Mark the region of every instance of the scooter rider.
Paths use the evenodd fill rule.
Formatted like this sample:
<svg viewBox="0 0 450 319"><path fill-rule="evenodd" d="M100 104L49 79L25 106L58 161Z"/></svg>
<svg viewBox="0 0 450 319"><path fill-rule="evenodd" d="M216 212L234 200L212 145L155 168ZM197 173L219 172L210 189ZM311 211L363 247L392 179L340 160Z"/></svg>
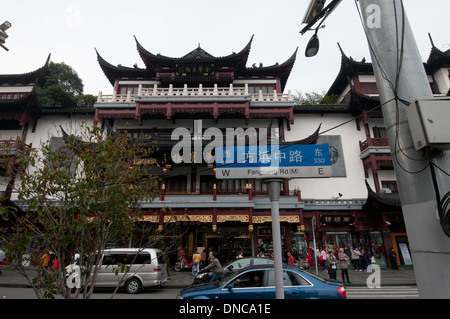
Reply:
<svg viewBox="0 0 450 319"><path fill-rule="evenodd" d="M214 255L214 253L211 253L210 256L210 260L211 260L210 264L200 271L203 272L208 271L210 268L214 274L210 282L214 282L221 279L223 274L223 269L220 262L219 261Z"/></svg>

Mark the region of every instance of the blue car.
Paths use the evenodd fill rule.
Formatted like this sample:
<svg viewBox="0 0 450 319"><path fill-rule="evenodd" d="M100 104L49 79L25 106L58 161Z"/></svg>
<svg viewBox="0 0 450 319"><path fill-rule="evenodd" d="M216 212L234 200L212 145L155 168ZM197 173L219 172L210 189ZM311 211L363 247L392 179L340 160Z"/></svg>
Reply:
<svg viewBox="0 0 450 319"><path fill-rule="evenodd" d="M273 265L264 265L245 268L231 274L217 282L198 285L188 287L179 292L176 299L275 299L275 278ZM285 299L346 299L346 291L342 283L332 280L325 280L317 276L294 267L284 266L283 273L284 295Z"/></svg>

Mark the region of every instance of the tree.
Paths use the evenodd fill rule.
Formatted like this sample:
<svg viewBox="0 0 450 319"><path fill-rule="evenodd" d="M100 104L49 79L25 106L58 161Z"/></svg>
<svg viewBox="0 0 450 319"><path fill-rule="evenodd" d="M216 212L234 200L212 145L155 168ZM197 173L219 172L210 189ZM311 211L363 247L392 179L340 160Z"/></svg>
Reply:
<svg viewBox="0 0 450 319"><path fill-rule="evenodd" d="M25 276L29 276L24 267L21 253L25 252L34 264L41 265L42 248L53 250L60 264L54 273L47 274L38 268L35 278L26 277L40 298L52 298L57 293L69 298L82 296L87 299L91 296L98 269L101 262L95 252L103 250L108 242L117 242L131 237L142 218L141 205L144 201L150 202L156 197L155 188L157 179L150 172L151 167L138 165L140 159L149 157L154 152L153 148L127 137L126 133L116 133L107 136L100 127L82 124L79 133L51 138L40 147L25 151L17 156L16 189L18 199L22 201L25 211L20 213L15 209L1 207L0 213L4 219L8 219L12 223L11 232L5 243L11 257L10 263L16 265L16 269ZM76 253L80 254L83 266L82 287L73 294L67 286L65 265L72 263ZM153 224L150 230L140 230L140 235L154 242L162 240L162 235Z"/></svg>
<svg viewBox="0 0 450 319"><path fill-rule="evenodd" d="M73 68L63 62L59 63L49 62L49 71L50 75L46 77L45 83L43 87L38 89L37 92L38 99L41 104L47 106L59 107L63 106L68 107L72 107L81 106L79 107L93 106L96 100L95 96L89 95L84 95L83 92L84 86L81 79Z"/></svg>
<svg viewBox="0 0 450 319"><path fill-rule="evenodd" d="M297 94L293 96L294 102L298 105L310 105L329 104L333 104L337 102L338 97L334 95L330 96L326 95L326 92L324 91L321 93L314 92L310 93L306 93L304 94L300 92L297 91Z"/></svg>

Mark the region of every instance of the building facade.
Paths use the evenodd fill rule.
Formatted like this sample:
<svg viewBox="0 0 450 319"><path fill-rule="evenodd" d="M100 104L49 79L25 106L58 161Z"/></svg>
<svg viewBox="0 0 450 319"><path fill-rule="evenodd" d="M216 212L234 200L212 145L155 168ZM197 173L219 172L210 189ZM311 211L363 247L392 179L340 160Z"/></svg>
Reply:
<svg viewBox="0 0 450 319"><path fill-rule="evenodd" d="M99 93L97 101L92 108L44 107L37 102L35 92L48 73L48 60L42 68L24 75L0 75L0 139L2 143L2 161L11 163L2 173L1 191L5 204L15 205L16 195L10 191L14 180L10 178L14 163L14 141L19 139L33 147L52 136L61 136L59 125L69 132L78 121L98 123L107 130L127 132L131 137L157 144L158 150L152 157L142 161L139 165L151 165L153 174L159 178L160 199L142 205L145 222L157 224L161 230L166 223L175 223L180 236L174 245L189 257L197 246L219 252L221 261L233 259L237 251L243 251L245 256L255 255L262 249L266 254L272 251L271 207L265 184L257 179L244 178L231 180L216 178L213 151L196 154L196 145L205 151L212 138L206 133L209 128L218 129L227 139L231 128L233 142L241 138L248 143L254 133L268 132L282 144L327 144L330 149L332 176L326 179L306 178L289 180L282 184L280 203L280 218L283 247L287 250L294 250L304 256L312 253L314 234L317 246L335 250L342 247L350 256L352 247L363 247L372 251L381 267L388 266L386 254L391 247L397 250L400 264L409 264L408 256L401 253L408 244L393 166L371 63L349 59L341 49L341 69L327 95L338 96L338 103L333 105L296 105L290 92L284 91L296 58L297 51L283 63L270 66L246 66L253 38L241 51L217 58L199 47L181 57L175 58L149 53L136 38L136 46L145 68L109 64L97 51L97 58L100 68L111 83L112 94ZM436 96L449 95L449 52L441 52L433 44L429 59L424 65ZM182 137L173 133L181 129L190 139L181 153L172 153ZM133 240L123 244L133 245Z"/></svg>

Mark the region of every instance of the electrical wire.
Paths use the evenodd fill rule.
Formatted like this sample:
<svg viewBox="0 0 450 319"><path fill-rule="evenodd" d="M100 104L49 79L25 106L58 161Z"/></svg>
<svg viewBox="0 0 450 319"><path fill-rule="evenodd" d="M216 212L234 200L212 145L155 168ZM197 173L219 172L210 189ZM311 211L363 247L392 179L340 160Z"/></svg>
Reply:
<svg viewBox="0 0 450 319"><path fill-rule="evenodd" d="M396 120L394 148L394 157L399 167L408 174L417 174L422 172L429 167L431 172L432 180L438 206L438 212L441 226L445 234L450 238L450 214L449 210L450 202L450 191L441 199L435 171L436 167L449 177L450 174L446 172L433 163L431 159L415 159L407 155L399 143L400 118L399 117L399 101L406 105L411 105L398 97L399 82L404 59L405 21L406 23L404 5L403 0L400 0L401 6L401 34L399 34L399 29L398 12L396 0L393 0L395 21L396 28L397 64L395 80L395 84L391 82L378 59L367 35L367 32L363 21L361 12L355 0L355 2L369 45L372 54L381 71L382 76L388 83L391 88L395 98ZM397 146L402 154L404 156L410 160L417 161L427 161L426 165L420 170L413 172L406 169L399 161L398 157ZM401 42L398 41L401 36Z"/></svg>

